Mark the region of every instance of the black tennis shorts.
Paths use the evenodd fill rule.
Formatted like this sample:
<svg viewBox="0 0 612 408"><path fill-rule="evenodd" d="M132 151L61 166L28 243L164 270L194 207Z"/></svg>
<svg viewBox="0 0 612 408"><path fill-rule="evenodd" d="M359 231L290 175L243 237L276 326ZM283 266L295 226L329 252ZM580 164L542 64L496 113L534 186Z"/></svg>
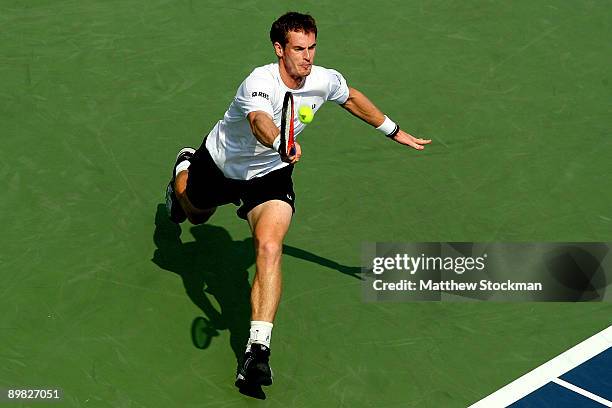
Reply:
<svg viewBox="0 0 612 408"><path fill-rule="evenodd" d="M257 177L249 180L239 180L227 178L217 166L203 143L190 160L189 173L186 192L188 199L196 208L207 209L231 203L239 207L237 214L240 218L245 219L247 214L256 206L269 200L281 200L291 205L293 212L295 212L295 194L293 190L292 174L293 168L292 164L271 172L261 177Z"/></svg>

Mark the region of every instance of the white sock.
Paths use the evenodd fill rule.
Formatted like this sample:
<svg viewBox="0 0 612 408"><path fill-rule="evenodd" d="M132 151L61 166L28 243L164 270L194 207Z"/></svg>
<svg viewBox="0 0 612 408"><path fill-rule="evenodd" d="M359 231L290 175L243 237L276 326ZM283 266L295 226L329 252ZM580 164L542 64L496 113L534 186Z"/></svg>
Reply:
<svg viewBox="0 0 612 408"><path fill-rule="evenodd" d="M273 324L269 322L261 321L251 321L250 334L247 345L246 351L250 351L251 344L256 343L261 344L269 348L270 348L271 332L272 332Z"/></svg>
<svg viewBox="0 0 612 408"><path fill-rule="evenodd" d="M175 176L177 176L180 172L188 169L190 165L190 163L188 160L184 160L175 166Z"/></svg>

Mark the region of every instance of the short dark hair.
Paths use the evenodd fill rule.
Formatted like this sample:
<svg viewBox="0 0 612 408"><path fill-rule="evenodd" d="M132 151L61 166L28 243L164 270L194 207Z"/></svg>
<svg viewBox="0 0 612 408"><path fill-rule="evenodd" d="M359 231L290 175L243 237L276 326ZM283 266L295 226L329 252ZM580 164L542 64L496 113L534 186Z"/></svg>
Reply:
<svg viewBox="0 0 612 408"><path fill-rule="evenodd" d="M270 32L270 39L273 44L276 42L280 43L283 48L286 44L288 39L288 33L291 31L302 32L306 34L310 33L314 33L316 39L317 33L316 23L313 17L307 14L303 14L296 12L287 12L276 20L272 25Z"/></svg>

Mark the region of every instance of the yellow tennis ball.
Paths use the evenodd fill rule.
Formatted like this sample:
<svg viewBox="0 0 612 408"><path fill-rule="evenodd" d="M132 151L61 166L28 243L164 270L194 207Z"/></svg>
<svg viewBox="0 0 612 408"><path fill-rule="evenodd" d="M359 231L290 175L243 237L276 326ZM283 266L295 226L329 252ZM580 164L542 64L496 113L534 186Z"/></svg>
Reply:
<svg viewBox="0 0 612 408"><path fill-rule="evenodd" d="M306 105L304 105L299 108L298 112L298 116L300 121L305 124L312 122L314 115L314 113L310 107Z"/></svg>

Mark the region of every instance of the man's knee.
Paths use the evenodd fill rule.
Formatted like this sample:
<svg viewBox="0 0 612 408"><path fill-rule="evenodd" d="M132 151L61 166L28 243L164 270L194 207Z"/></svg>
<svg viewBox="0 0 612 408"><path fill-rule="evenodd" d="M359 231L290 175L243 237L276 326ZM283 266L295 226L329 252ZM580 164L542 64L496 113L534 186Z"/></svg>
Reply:
<svg viewBox="0 0 612 408"><path fill-rule="evenodd" d="M267 258L273 258L280 257L282 253L282 242L276 240L270 239L263 240L258 240L256 246L257 256L261 256Z"/></svg>
<svg viewBox="0 0 612 408"><path fill-rule="evenodd" d="M177 177L176 183L178 188L179 180L179 177L183 176L184 180L182 190L177 188L175 191L176 196L188 219L192 224L197 225L203 224L216 212L216 207L203 210L195 207L191 202L187 194L186 181L188 171L182 171Z"/></svg>
<svg viewBox="0 0 612 408"><path fill-rule="evenodd" d="M213 208L213 209L195 212L192 212L186 211L187 218L192 224L197 225L203 224L207 221L209 220L216 210L216 208Z"/></svg>

